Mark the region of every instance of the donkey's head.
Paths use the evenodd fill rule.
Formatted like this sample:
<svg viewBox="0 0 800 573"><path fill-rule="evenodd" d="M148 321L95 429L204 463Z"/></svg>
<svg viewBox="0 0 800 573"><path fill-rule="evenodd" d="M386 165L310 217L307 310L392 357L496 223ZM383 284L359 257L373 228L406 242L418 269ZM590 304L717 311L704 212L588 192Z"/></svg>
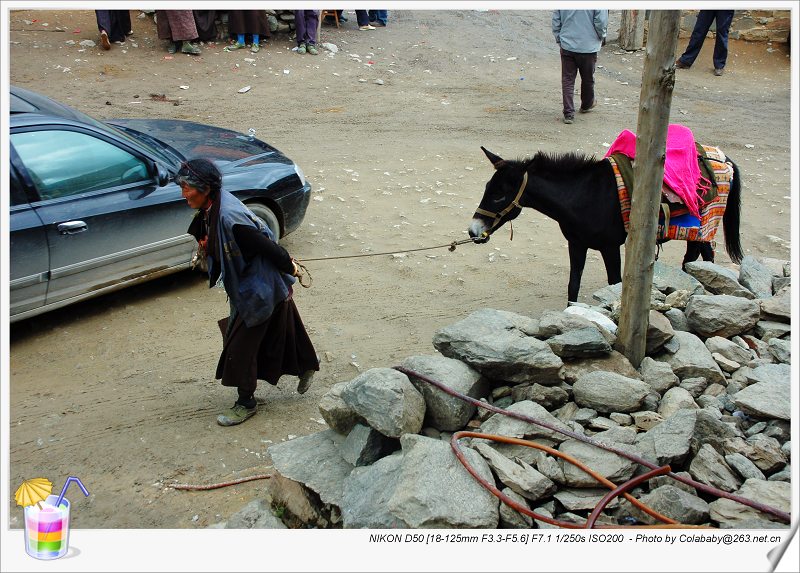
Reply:
<svg viewBox="0 0 800 573"><path fill-rule="evenodd" d="M488 241L491 234L505 223L517 217L521 211L521 207L519 203L527 183L527 173L523 164L519 162L508 162L481 146L481 148L495 168L495 172L486 185L483 197L474 215L468 230L470 236L476 243L483 243Z"/></svg>

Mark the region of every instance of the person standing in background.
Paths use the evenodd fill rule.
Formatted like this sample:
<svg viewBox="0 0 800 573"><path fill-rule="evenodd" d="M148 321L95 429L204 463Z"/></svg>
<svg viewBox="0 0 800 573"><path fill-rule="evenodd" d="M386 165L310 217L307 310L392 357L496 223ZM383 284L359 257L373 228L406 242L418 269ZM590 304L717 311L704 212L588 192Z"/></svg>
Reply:
<svg viewBox="0 0 800 573"><path fill-rule="evenodd" d="M700 10L686 50L675 62L675 67L679 69L689 69L699 54L712 23L716 20L716 36L713 55L714 75L721 76L725 67L728 53L728 35L734 14L734 10Z"/></svg>
<svg viewBox="0 0 800 573"><path fill-rule="evenodd" d="M360 31L366 31L375 29L375 27L370 24L369 10L355 10L357 19L357 23Z"/></svg>
<svg viewBox="0 0 800 573"><path fill-rule="evenodd" d="M111 42L124 42L127 36L132 34L131 20L129 10L95 10L97 23L100 34L100 44L103 50L109 50L111 46Z"/></svg>
<svg viewBox="0 0 800 573"><path fill-rule="evenodd" d="M552 30L556 43L560 46L563 114L564 124L573 124L575 111L573 96L576 76L580 72L581 80L581 113L586 113L592 110L596 105L594 86L594 74L599 50L605 43L608 21L608 10L554 10L552 17Z"/></svg>
<svg viewBox="0 0 800 573"><path fill-rule="evenodd" d="M177 53L178 49L183 53L193 55L198 55L202 52L199 47L192 44L191 41L198 38L198 33L192 10L156 10L158 38L168 41L167 51L171 54Z"/></svg>
<svg viewBox="0 0 800 573"><path fill-rule="evenodd" d="M228 10L228 23L229 33L237 38L235 43L225 47L225 51L230 51L244 48L246 39L244 35L248 34L252 36L251 52L256 53L260 50L260 39L269 37L270 33L269 25L265 10Z"/></svg>
<svg viewBox="0 0 800 573"><path fill-rule="evenodd" d="M192 10L198 35L198 40L207 42L215 41L218 34L216 24L216 10Z"/></svg>
<svg viewBox="0 0 800 573"><path fill-rule="evenodd" d="M370 25L373 25L377 27L386 27L388 20L388 10L368 10Z"/></svg>
<svg viewBox="0 0 800 573"><path fill-rule="evenodd" d="M320 12L317 10L299 10L294 12L295 16L297 51L298 54L308 53L312 55L317 55L318 51L316 46L317 40L317 32Z"/></svg>

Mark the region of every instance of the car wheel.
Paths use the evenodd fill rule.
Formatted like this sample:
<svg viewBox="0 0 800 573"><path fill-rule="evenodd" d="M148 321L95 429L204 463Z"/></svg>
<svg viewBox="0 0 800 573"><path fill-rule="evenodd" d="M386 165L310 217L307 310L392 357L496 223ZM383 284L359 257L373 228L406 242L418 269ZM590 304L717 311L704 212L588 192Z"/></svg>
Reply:
<svg viewBox="0 0 800 573"><path fill-rule="evenodd" d="M269 227L277 242L280 237L280 225L278 219L272 210L268 207L260 203L250 203L246 206Z"/></svg>

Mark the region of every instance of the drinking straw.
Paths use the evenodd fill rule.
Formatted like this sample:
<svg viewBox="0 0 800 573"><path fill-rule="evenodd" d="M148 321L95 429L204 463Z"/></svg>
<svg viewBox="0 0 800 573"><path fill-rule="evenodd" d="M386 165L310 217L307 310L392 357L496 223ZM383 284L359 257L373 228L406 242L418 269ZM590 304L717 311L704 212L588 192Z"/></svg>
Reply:
<svg viewBox="0 0 800 573"><path fill-rule="evenodd" d="M66 481L64 485L55 505L56 509L59 507L64 497L68 487L73 482L77 484L87 498L90 495L88 491L82 483L80 479L73 476L69 476Z"/></svg>
<svg viewBox="0 0 800 573"><path fill-rule="evenodd" d="M90 495L88 491L82 483L80 479L74 476L67 477L67 479L55 504L55 508L59 508L60 505L64 498L69 485L74 482L76 483L87 498ZM52 526L52 524L50 521L44 534L44 540L45 542Z"/></svg>

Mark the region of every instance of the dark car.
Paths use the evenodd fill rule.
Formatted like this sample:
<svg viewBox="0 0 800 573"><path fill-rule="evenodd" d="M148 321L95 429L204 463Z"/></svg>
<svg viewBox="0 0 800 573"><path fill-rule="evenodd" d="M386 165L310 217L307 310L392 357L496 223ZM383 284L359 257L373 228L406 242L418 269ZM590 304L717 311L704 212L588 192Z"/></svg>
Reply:
<svg viewBox="0 0 800 573"><path fill-rule="evenodd" d="M154 119L126 119L101 122L35 92L12 86L10 90L10 318L13 322L104 293L188 268L197 242L186 232L193 216L173 178L184 160L202 156L214 160L223 175L223 188L233 193L270 226L276 237L284 237L302 223L310 198L310 187L298 166L276 149L255 137L216 127L185 121Z"/></svg>

